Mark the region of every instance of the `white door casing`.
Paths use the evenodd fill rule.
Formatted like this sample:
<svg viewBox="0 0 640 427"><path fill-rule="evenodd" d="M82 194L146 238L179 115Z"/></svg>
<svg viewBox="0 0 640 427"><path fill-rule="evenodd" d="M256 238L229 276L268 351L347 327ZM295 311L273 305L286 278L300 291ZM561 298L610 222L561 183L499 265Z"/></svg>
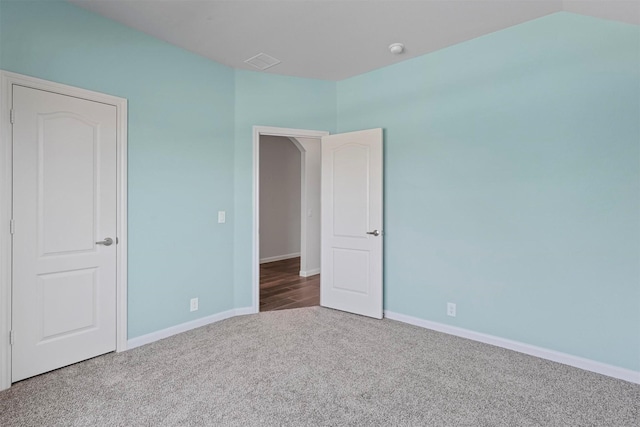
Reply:
<svg viewBox="0 0 640 427"><path fill-rule="evenodd" d="M126 211L127 103L124 99L0 70L0 113L0 150L3 169L0 179L0 264L3 268L0 277L0 391L20 379L113 350L126 351L126 296L127 248ZM94 243L110 236L115 243L106 247ZM37 350L28 354L24 349L31 345ZM8 226L13 216L13 234ZM8 345L11 330L13 345ZM26 277L28 286L20 286ZM31 278L26 272L33 268ZM13 133L16 138L14 151Z"/></svg>
<svg viewBox="0 0 640 427"><path fill-rule="evenodd" d="M321 305L327 307L381 319L383 315L383 177L383 129L366 130L322 137L322 220Z"/></svg>

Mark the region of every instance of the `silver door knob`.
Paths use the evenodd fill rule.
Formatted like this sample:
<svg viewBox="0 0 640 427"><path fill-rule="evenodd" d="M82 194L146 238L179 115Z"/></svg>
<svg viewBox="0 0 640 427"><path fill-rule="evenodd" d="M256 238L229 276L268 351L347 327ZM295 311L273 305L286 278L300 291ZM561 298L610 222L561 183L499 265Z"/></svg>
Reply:
<svg viewBox="0 0 640 427"><path fill-rule="evenodd" d="M377 229L369 232L367 232L365 233L371 235L375 236L379 236L380 234L380 233Z"/></svg>
<svg viewBox="0 0 640 427"><path fill-rule="evenodd" d="M113 244L113 239L108 237L104 239L104 240L96 242L96 244L107 246L109 246Z"/></svg>

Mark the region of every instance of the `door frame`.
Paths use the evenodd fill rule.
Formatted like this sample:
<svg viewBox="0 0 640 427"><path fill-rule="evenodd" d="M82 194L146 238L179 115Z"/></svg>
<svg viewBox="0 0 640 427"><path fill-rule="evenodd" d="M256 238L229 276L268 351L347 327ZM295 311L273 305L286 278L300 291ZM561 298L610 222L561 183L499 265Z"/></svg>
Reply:
<svg viewBox="0 0 640 427"><path fill-rule="evenodd" d="M259 235L259 186L260 182L259 165L259 144L260 136L276 136L285 137L290 139L299 137L306 138L316 138L321 139L322 137L331 134L327 131L322 131L262 126L253 126L253 204L252 245L252 290L253 295L252 312L259 313L260 292L260 259L259 250L260 246ZM296 141L294 143L301 152L301 246L301 252L307 249L302 245L306 243L306 216L302 212L306 204L306 193L305 170L306 154L304 148Z"/></svg>
<svg viewBox="0 0 640 427"><path fill-rule="evenodd" d="M89 100L115 106L116 110L117 192L117 207L116 230L118 241L116 248L116 352L127 350L127 172L127 99L36 78L6 71L0 69L0 166L3 170L0 174L0 391L11 387L11 353L10 336L12 313L12 241L9 222L12 218L12 126L10 118L12 103L12 85L16 84L21 86Z"/></svg>

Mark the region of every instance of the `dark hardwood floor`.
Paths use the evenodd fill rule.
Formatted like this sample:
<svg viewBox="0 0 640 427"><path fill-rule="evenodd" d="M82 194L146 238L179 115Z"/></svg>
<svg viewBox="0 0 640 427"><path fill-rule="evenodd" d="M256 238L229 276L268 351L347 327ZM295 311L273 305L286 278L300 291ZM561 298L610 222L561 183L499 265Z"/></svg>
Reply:
<svg viewBox="0 0 640 427"><path fill-rule="evenodd" d="M260 311L269 311L285 309L315 306L319 305L320 301L320 275L311 276L306 278L299 276L300 266L300 257L285 260L262 264L260 266Z"/></svg>

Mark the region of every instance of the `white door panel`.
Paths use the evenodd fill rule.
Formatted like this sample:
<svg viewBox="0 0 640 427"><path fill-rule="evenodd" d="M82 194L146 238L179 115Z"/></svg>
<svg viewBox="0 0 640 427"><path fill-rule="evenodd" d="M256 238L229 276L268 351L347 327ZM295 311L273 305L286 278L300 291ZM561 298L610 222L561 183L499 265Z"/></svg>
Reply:
<svg viewBox="0 0 640 427"><path fill-rule="evenodd" d="M97 159L96 135L98 123L91 123L74 114L66 113L38 114L38 166L37 170L38 226L41 230L38 234L40 255L56 255L68 252L95 250L94 235L96 216L95 201L92 196L96 184L94 178ZM69 159L76 159L71 164Z"/></svg>
<svg viewBox="0 0 640 427"><path fill-rule="evenodd" d="M335 149L331 154L332 158L331 167L333 171L333 220L334 234L338 236L365 239L368 226L369 215L368 192L369 172L368 168L369 158L369 147L361 145L348 144Z"/></svg>
<svg viewBox="0 0 640 427"><path fill-rule="evenodd" d="M95 244L107 237L116 238L116 110L114 106L39 90L13 85L14 124L13 129L13 216L15 223L13 242L13 304L12 327L14 338L12 349L12 381L16 381L111 351L116 349L116 247Z"/></svg>
<svg viewBox="0 0 640 427"><path fill-rule="evenodd" d="M382 318L382 278L383 246L382 227L383 219L382 176L382 129L368 130L327 136L322 138L322 257L321 280L321 305L377 318ZM367 234L378 229L379 235Z"/></svg>

